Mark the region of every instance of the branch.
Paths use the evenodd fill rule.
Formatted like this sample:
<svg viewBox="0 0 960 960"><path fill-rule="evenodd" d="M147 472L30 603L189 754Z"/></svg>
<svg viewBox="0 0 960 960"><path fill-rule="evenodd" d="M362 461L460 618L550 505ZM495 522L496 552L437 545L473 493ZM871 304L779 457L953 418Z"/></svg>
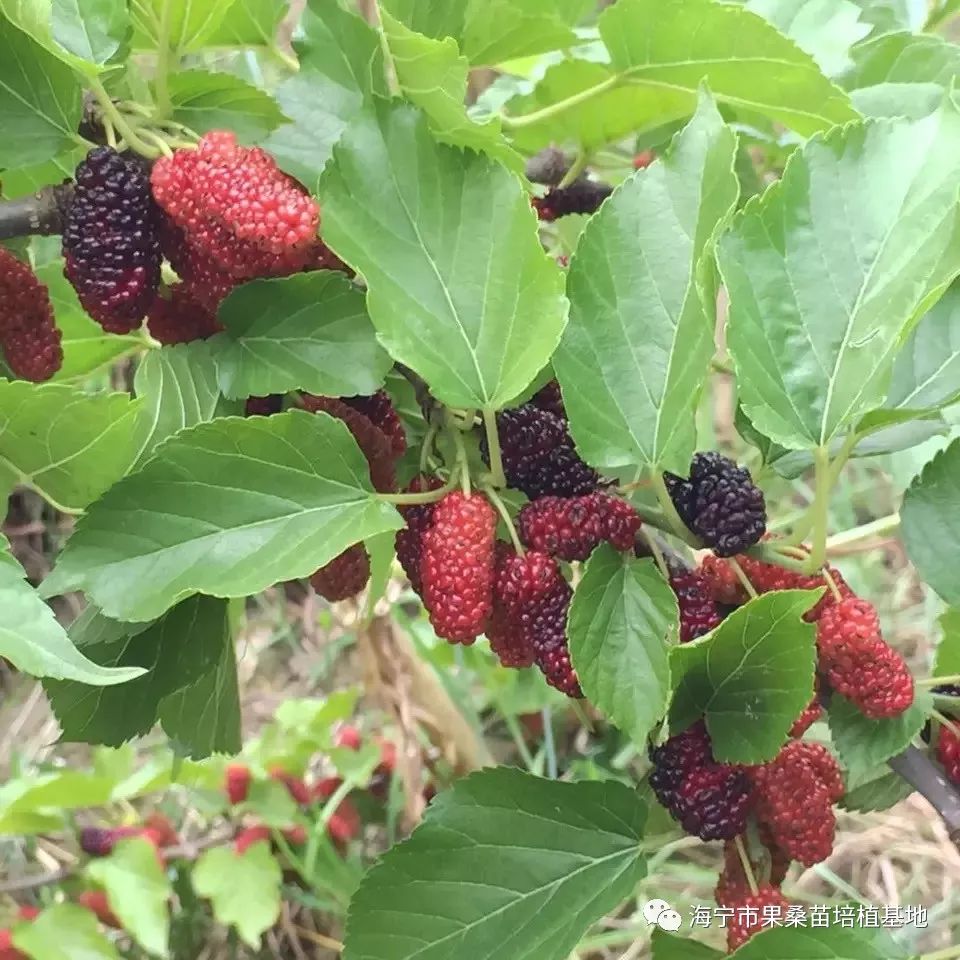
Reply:
<svg viewBox="0 0 960 960"><path fill-rule="evenodd" d="M34 194L24 197L0 202L0 240L33 235L54 235L62 232L64 216L73 194L72 182L62 185L46 187Z"/></svg>
<svg viewBox="0 0 960 960"><path fill-rule="evenodd" d="M902 753L890 759L887 764L900 776L909 783L934 806L948 827L950 838L960 849L960 792L930 760L923 751L911 745Z"/></svg>

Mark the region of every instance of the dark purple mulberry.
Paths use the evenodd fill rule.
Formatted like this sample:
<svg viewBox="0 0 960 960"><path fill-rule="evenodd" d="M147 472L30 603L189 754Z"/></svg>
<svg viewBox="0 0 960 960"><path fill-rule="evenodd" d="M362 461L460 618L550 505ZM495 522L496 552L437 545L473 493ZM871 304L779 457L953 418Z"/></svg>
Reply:
<svg viewBox="0 0 960 960"><path fill-rule="evenodd" d="M529 400L533 405L552 414L561 419L566 420L566 413L559 383L556 379L551 379Z"/></svg>
<svg viewBox="0 0 960 960"><path fill-rule="evenodd" d="M497 419L503 465L508 486L523 491L531 500L546 496L572 497L594 492L600 484L600 476L578 456L564 420L552 413L531 403L499 413ZM489 465L489 452L485 439L481 443L481 454Z"/></svg>
<svg viewBox="0 0 960 960"><path fill-rule="evenodd" d="M542 221L552 221L570 214L593 214L613 192L613 188L609 185L581 179L566 187L555 187L550 189L544 197L535 198L532 203Z"/></svg>
<svg viewBox="0 0 960 960"><path fill-rule="evenodd" d="M743 771L735 767L718 764L711 764L692 771L685 779L678 790L677 818L686 832L703 840L733 839L744 831L752 799L752 789L749 779Z"/></svg>
<svg viewBox="0 0 960 960"><path fill-rule="evenodd" d="M671 570L670 584L677 598L680 617L680 642L685 643L705 635L721 623L723 618L720 609L709 593L698 572L691 570Z"/></svg>
<svg viewBox="0 0 960 960"><path fill-rule="evenodd" d="M686 526L719 556L728 557L744 551L758 542L766 531L766 513L763 493L752 481L749 472L717 452L696 453L691 464L689 480L685 480L671 473L665 473L664 478L673 503Z"/></svg>
<svg viewBox="0 0 960 960"><path fill-rule="evenodd" d="M359 543L350 547L314 573L309 580L316 592L331 602L338 602L359 594L368 583L371 571L369 555L363 544Z"/></svg>
<svg viewBox="0 0 960 960"><path fill-rule="evenodd" d="M125 157L108 147L96 147L77 167L75 193L66 216L63 233L65 272L87 313L108 332L124 333L137 329L153 302L160 281L160 213L152 198L148 174L139 160Z"/></svg>

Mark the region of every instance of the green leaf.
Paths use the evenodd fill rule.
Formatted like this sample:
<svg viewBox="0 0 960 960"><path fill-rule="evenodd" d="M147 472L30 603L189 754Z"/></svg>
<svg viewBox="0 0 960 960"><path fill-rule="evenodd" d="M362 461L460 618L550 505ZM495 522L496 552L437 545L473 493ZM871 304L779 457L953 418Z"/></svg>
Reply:
<svg viewBox="0 0 960 960"><path fill-rule="evenodd" d="M37 275L47 286L55 314L56 323L61 332L64 361L54 379L58 382L80 380L121 358L144 348L144 340L137 334L122 335L108 334L82 309L72 286L63 274L63 262L58 260L36 268ZM61 171L46 178L44 182L49 183L73 174L72 166L65 174ZM5 185L8 176L4 173Z"/></svg>
<svg viewBox="0 0 960 960"><path fill-rule="evenodd" d="M902 116L918 119L936 110L960 69L960 47L934 35L917 35L910 33L893 33L872 38L854 47L852 67L841 80L858 109L867 116L887 117Z"/></svg>
<svg viewBox="0 0 960 960"><path fill-rule="evenodd" d="M686 97L689 113L695 108L698 87L705 80L718 102L764 114L805 136L857 117L845 93L825 78L811 58L761 17L741 7L708 0L620 0L600 15L599 32L610 52L612 69L626 73L625 83L663 88Z"/></svg>
<svg viewBox="0 0 960 960"><path fill-rule="evenodd" d="M940 616L939 620L942 636L936 650L932 676L951 676L960 674L960 610L952 608L947 610Z"/></svg>
<svg viewBox="0 0 960 960"><path fill-rule="evenodd" d="M853 776L858 777L904 750L919 733L924 726L932 704L929 691L918 690L914 703L907 711L897 717L881 720L872 720L864 716L854 704L839 694L833 694L829 709L829 724L834 745L844 766Z"/></svg>
<svg viewBox="0 0 960 960"><path fill-rule="evenodd" d="M276 922L280 909L280 890L282 876L279 864L266 843L253 844L241 856L228 847L214 848L205 852L197 861L191 873L194 888L199 896L211 899L215 918L220 923L235 927L242 940L252 948L258 948L262 934Z"/></svg>
<svg viewBox="0 0 960 960"><path fill-rule="evenodd" d="M652 937L652 954L653 960L722 960L725 954L699 941L667 933L659 928L655 928Z"/></svg>
<svg viewBox="0 0 960 960"><path fill-rule="evenodd" d="M275 100L267 93L230 74L208 72L200 70L174 72L169 79L169 91L173 107L173 118L201 134L216 129L228 129L235 133L240 143L251 143L263 138L286 120Z"/></svg>
<svg viewBox="0 0 960 960"><path fill-rule="evenodd" d="M155 618L181 599L200 592L223 597L245 597L279 581L308 576L358 540L402 525L398 513L372 493L367 463L345 425L329 416L294 410L268 418L223 418L183 431L158 448L154 457L137 472L114 486L78 523L45 587L47 594L83 588L109 617L140 620Z"/></svg>
<svg viewBox="0 0 960 960"><path fill-rule="evenodd" d="M65 149L75 138L82 111L82 92L76 77L68 66L46 51L20 30L7 26L0 29L0 113L3 117L3 135L0 139L0 168L18 168L46 162ZM1 9L5 10L10 0L5 0Z"/></svg>
<svg viewBox="0 0 960 960"><path fill-rule="evenodd" d="M151 350L138 367L134 382L135 393L143 401L136 427L136 450L133 462L136 468L150 459L159 444L182 429L212 420L220 411L221 398L217 382L217 374L210 346L205 340Z"/></svg>
<svg viewBox="0 0 960 960"><path fill-rule="evenodd" d="M212 46L260 46L270 48L274 48L278 26L289 8L284 0L235 0L229 9L229 14L209 36L206 42Z"/></svg>
<svg viewBox="0 0 960 960"><path fill-rule="evenodd" d="M535 215L517 179L485 157L434 143L421 113L403 105L383 104L354 121L335 150L335 161L322 180L325 239L345 260L361 270L367 283L370 316L387 351L425 378L437 399L451 406L499 408L520 393L548 361L564 327L566 308L560 268L544 252L538 240Z"/></svg>
<svg viewBox="0 0 960 960"><path fill-rule="evenodd" d="M704 638L672 649L669 662L674 677L675 691L670 713L671 732L680 732L704 715L718 762L756 764L772 760L787 739L789 728L812 697L816 655L814 626L801 618L823 591L786 590L761 595L733 612L722 624Z"/></svg>
<svg viewBox="0 0 960 960"><path fill-rule="evenodd" d="M720 265L730 296L728 343L736 365L741 404L758 430L787 448L802 449L826 444L866 411L881 405L894 356L908 325L930 305L960 267L957 203L960 169L946 158L960 146L960 114L948 103L938 114L919 121L878 121L847 125L807 144L792 156L781 179L743 210L719 245Z"/></svg>
<svg viewBox="0 0 960 960"><path fill-rule="evenodd" d="M139 0L131 5L131 17L134 27L134 46L155 49L162 45L161 33L166 33L172 51L179 55L202 48L218 30L236 0L205 0L201 3L190 0ZM166 19L167 31L162 30Z"/></svg>
<svg viewBox="0 0 960 960"><path fill-rule="evenodd" d="M167 697L160 703L160 720L165 733L178 744L180 751L194 759L201 759L216 753L237 754L242 746L240 697L235 653L231 634L227 631L222 637L221 654L217 664L194 684Z"/></svg>
<svg viewBox="0 0 960 960"><path fill-rule="evenodd" d="M467 58L460 56L456 41L449 37L442 40L435 40L413 31L382 10L381 19L400 87L408 99L424 110L438 139L446 143L485 152L518 172L522 171L523 161L502 139L499 120L492 118L480 124L468 118L465 104L469 66Z"/></svg>
<svg viewBox="0 0 960 960"><path fill-rule="evenodd" d="M822 71L829 76L835 76L851 66L850 49L871 32L873 26L860 20L862 12L858 6L849 0L749 0L745 8L765 18L783 34L796 42L798 46L812 56Z"/></svg>
<svg viewBox="0 0 960 960"><path fill-rule="evenodd" d="M853 812L865 813L886 810L910 796L914 791L914 787L884 764L871 771L862 775L859 783L855 777L847 776L847 791L840 803L843 809Z"/></svg>
<svg viewBox="0 0 960 960"><path fill-rule="evenodd" d="M731 955L732 960L906 960L908 953L892 939L884 929L859 928L849 929L835 924L824 928L796 927L779 927L757 933Z"/></svg>
<svg viewBox="0 0 960 960"><path fill-rule="evenodd" d="M77 145L69 148L60 154L39 164L4 170L0 193L4 198L15 198L39 191L50 184L73 178L76 166L86 155L88 151L84 146ZM56 243L56 238L35 238L35 242L39 240ZM70 284L63 278L65 283Z"/></svg>
<svg viewBox="0 0 960 960"><path fill-rule="evenodd" d="M458 40L462 37L468 10L473 0L382 0L381 8L394 18L416 32L435 39L450 37Z"/></svg>
<svg viewBox="0 0 960 960"><path fill-rule="evenodd" d="M121 922L124 930L147 952L163 957L168 956L169 918L168 901L173 892L170 882L158 861L155 846L145 839L134 837L121 841L108 856L90 861L86 868L87 875L105 889L111 909Z"/></svg>
<svg viewBox="0 0 960 960"><path fill-rule="evenodd" d="M625 558L611 547L606 546L595 551L587 562L583 577L575 592L568 618L568 633L572 662L588 698L637 744L644 744L649 733L665 712L671 687L668 654L670 646L677 642L678 616L676 597L653 561Z"/></svg>
<svg viewBox="0 0 960 960"><path fill-rule="evenodd" d="M705 94L692 121L678 136L664 156L626 181L588 222L571 263L567 282L571 316L553 363L563 387L565 403L579 452L590 463L606 469L643 465L685 472L696 444L695 416L697 401L714 352L715 288L712 265L701 268L715 235L733 211L739 190L733 168L736 138Z"/></svg>
<svg viewBox="0 0 960 960"><path fill-rule="evenodd" d="M904 30L918 31L923 27L927 14L927 3L923 0L851 0L862 10L862 19L873 26L876 34L886 33Z"/></svg>
<svg viewBox="0 0 960 960"><path fill-rule="evenodd" d="M120 956L116 948L100 930L97 919L89 910L70 903L61 903L47 908L33 922L16 925L13 940L15 946L33 960L119 960Z"/></svg>
<svg viewBox="0 0 960 960"><path fill-rule="evenodd" d="M146 734L158 720L161 700L179 690L191 685L216 668L224 648L231 640L226 601L196 595L180 603L152 624L132 624L109 620L90 606L70 629L70 637L84 654L103 666L139 667L148 671L138 679L107 690L69 681L48 682L43 685L61 728L63 740L117 746L136 736Z"/></svg>
<svg viewBox="0 0 960 960"><path fill-rule="evenodd" d="M910 559L920 575L949 605L960 606L960 439L956 439L927 464L905 493L901 514L901 535Z"/></svg>
<svg viewBox="0 0 960 960"><path fill-rule="evenodd" d="M66 51L88 64L102 67L117 57L123 47L131 28L127 5L113 0L50 0L51 20L50 27L53 41Z"/></svg>
<svg viewBox="0 0 960 960"><path fill-rule="evenodd" d="M930 311L923 316L896 357L885 407L892 410L925 411L940 409L960 398L960 286L952 285Z"/></svg>
<svg viewBox="0 0 960 960"><path fill-rule="evenodd" d="M74 810L84 807L105 805L111 801L115 782L99 775L77 770L62 769L55 773L32 774L10 782L0 789L0 809L3 813L3 821L5 825L10 814L34 813L51 809Z"/></svg>
<svg viewBox="0 0 960 960"><path fill-rule="evenodd" d="M279 127L263 144L284 170L312 186L329 160L333 147L350 121L373 94L387 95L380 36L361 18L326 0L310 0L301 21L304 39L296 45L300 60L300 72L277 87L275 96L283 112L292 122Z"/></svg>
<svg viewBox="0 0 960 960"><path fill-rule="evenodd" d="M316 394L330 396L368 395L381 387L393 361L379 345L368 315L363 292L338 272L320 271L283 278L253 281L233 290L221 307L217 318L227 330L210 341L218 370L220 386L227 397L265 396L300 389Z"/></svg>
<svg viewBox="0 0 960 960"><path fill-rule="evenodd" d="M87 506L120 478L132 462L135 424L141 404L120 393L87 394L81 388L60 384L35 384L24 381L2 381L0 385L0 421L4 428L0 434L0 484L30 486L57 508L67 512L75 512Z"/></svg>
<svg viewBox="0 0 960 960"><path fill-rule="evenodd" d="M25 579L25 571L9 551L9 544L4 536L0 535L0 645L0 654L19 669L33 676L66 679L91 686L121 684L139 677L144 671L135 667L108 669L93 662L78 651L52 611Z"/></svg>
<svg viewBox="0 0 960 960"><path fill-rule="evenodd" d="M497 768L474 773L434 799L423 821L408 841L392 848L368 873L352 901L347 923L344 960L440 960L456 956L497 960L564 960L591 924L630 895L646 869L640 845L647 807L635 791L617 782L564 782L543 780L515 769Z"/></svg>

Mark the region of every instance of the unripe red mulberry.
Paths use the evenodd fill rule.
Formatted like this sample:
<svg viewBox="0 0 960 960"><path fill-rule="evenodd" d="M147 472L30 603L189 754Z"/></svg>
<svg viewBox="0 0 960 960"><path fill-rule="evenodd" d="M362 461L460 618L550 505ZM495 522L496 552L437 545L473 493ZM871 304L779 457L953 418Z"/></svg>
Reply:
<svg viewBox="0 0 960 960"><path fill-rule="evenodd" d="M621 551L632 550L642 520L630 504L620 498L600 493L570 498L545 497L524 506L518 518L520 536L525 545L567 561L585 560L597 545L605 541Z"/></svg>
<svg viewBox="0 0 960 960"><path fill-rule="evenodd" d="M157 296L147 315L147 324L150 335L161 344L170 345L208 338L223 329L216 319L215 315L193 298L187 287L182 282L171 287L168 297Z"/></svg>
<svg viewBox="0 0 960 960"><path fill-rule="evenodd" d="M304 806L309 805L311 801L310 791L303 779L280 768L275 768L269 772L270 778L284 785L291 798L298 804Z"/></svg>
<svg viewBox="0 0 960 960"><path fill-rule="evenodd" d="M340 398L349 406L363 414L389 438L396 458L401 458L407 449L406 435L402 422L395 408L390 394L383 388L372 395L366 396L362 395Z"/></svg>
<svg viewBox="0 0 960 960"><path fill-rule="evenodd" d="M680 643L687 643L708 633L722 622L723 617L716 603L709 594L698 572L677 570L670 577L670 584L677 598L680 618Z"/></svg>
<svg viewBox="0 0 960 960"><path fill-rule="evenodd" d="M257 843L264 842L272 846L272 834L270 828L261 824L245 828L240 831L235 838L234 843L235 852L239 855L243 855L251 847Z"/></svg>
<svg viewBox="0 0 960 960"><path fill-rule="evenodd" d="M689 478L685 480L671 473L664 473L664 479L675 507L686 526L719 556L729 557L739 553L761 540L766 528L766 513L763 493L752 481L749 473L731 460L715 452L696 453L691 463Z"/></svg>
<svg viewBox="0 0 960 960"><path fill-rule="evenodd" d="M398 559L413 589L418 595L422 597L422 582L420 568L422 553L422 537L432 521L433 513L436 503L429 503L418 505L405 505L398 508L406 523L406 527L396 533L395 548ZM407 487L405 492L416 493L439 489L444 483L439 477L419 475Z"/></svg>
<svg viewBox="0 0 960 960"><path fill-rule="evenodd" d="M122 929L122 924L113 912L105 891L98 889L83 891L77 899L77 903L94 914L101 923L108 927L115 929Z"/></svg>
<svg viewBox="0 0 960 960"><path fill-rule="evenodd" d="M471 643L484 631L492 610L494 563L494 541L497 522L496 511L482 494L466 495L458 490L446 495L434 508L431 525L422 538L421 572L424 602L437 635L454 642Z"/></svg>
<svg viewBox="0 0 960 960"><path fill-rule="evenodd" d="M827 608L818 622L817 639L820 672L825 675L832 689L849 699L870 719L880 719L899 715L910 707L914 698L914 684L912 675L902 657L882 640L877 610L868 602L857 598L848 598Z"/></svg>
<svg viewBox="0 0 960 960"><path fill-rule="evenodd" d="M225 791L231 804L235 805L244 802L247 798L252 780L252 774L249 768L242 764L232 764L227 767L225 775Z"/></svg>
<svg viewBox="0 0 960 960"><path fill-rule="evenodd" d="M960 737L950 728L946 726L941 726L939 731L936 754L948 777L954 784L960 784Z"/></svg>
<svg viewBox="0 0 960 960"><path fill-rule="evenodd" d="M46 381L60 369L63 359L60 330L55 326L53 310L47 288L28 265L18 259L6 248L0 246L0 341L7 364L16 377L35 382Z"/></svg>
<svg viewBox="0 0 960 960"><path fill-rule="evenodd" d="M107 146L94 148L77 167L75 192L65 218L62 238L66 276L74 286L84 310L108 332L126 333L139 327L154 299L160 278L160 217L151 195L149 179L141 160L122 156Z"/></svg>
<svg viewBox="0 0 960 960"><path fill-rule="evenodd" d="M350 547L313 574L310 579L310 583L317 592L330 602L338 602L357 595L366 587L370 577L370 562L369 555L361 542Z"/></svg>
<svg viewBox="0 0 960 960"><path fill-rule="evenodd" d="M823 716L823 708L815 694L813 700L804 709L793 723L789 732L789 737L797 739L801 738L808 729Z"/></svg>
<svg viewBox="0 0 960 960"><path fill-rule="evenodd" d="M180 150L157 161L150 177L157 202L188 237L191 245L207 254L226 273L237 278L276 275L278 261L303 255L305 263L319 227L319 207L302 187L278 169L274 160L261 149L239 146L233 133L213 130L202 137L196 150Z"/></svg>
<svg viewBox="0 0 960 960"><path fill-rule="evenodd" d="M727 923L727 939L728 951L732 952L742 945L756 933L774 926L782 926L789 907L789 902L778 888L768 885L761 885L756 894L748 892L739 897L728 899L723 905L734 910Z"/></svg>

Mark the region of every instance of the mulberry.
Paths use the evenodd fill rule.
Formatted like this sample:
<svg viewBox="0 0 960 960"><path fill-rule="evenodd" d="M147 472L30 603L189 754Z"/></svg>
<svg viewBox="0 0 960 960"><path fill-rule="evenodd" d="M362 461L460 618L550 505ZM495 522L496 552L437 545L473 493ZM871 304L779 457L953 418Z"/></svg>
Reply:
<svg viewBox="0 0 960 960"><path fill-rule="evenodd" d="M166 345L190 342L196 340L208 338L223 329L216 319L215 315L195 299L182 282L171 287L169 298L162 296L156 298L147 315L147 325L151 336L160 343Z"/></svg>
<svg viewBox="0 0 960 960"><path fill-rule="evenodd" d="M832 605L825 610L818 623L817 638L820 671L825 676L833 690L849 699L871 720L898 716L910 707L914 698L914 683L912 675L902 657L883 641L877 612L871 604L858 598L852 597Z"/></svg>
<svg viewBox="0 0 960 960"><path fill-rule="evenodd" d="M822 707L816 695L811 702L801 713L793 723L788 734L791 738L798 739L802 737L810 727L822 717L824 712Z"/></svg>
<svg viewBox="0 0 960 960"><path fill-rule="evenodd" d="M532 500L545 496L573 497L595 491L600 484L600 476L582 460L576 452L565 421L549 411L531 403L496 414L503 466L508 486L523 492ZM489 465L489 452L485 437L481 442L481 452L485 462Z"/></svg>
<svg viewBox="0 0 960 960"><path fill-rule="evenodd" d="M39 382L47 380L60 369L63 359L60 330L55 326L53 310L47 288L39 279L29 265L19 260L6 248L0 247L0 341L6 361L14 375L25 380Z"/></svg>
<svg viewBox="0 0 960 960"><path fill-rule="evenodd" d="M566 420L566 413L559 383L556 379L551 379L531 398L530 403L537 407L550 413L562 420Z"/></svg>
<svg viewBox="0 0 960 960"><path fill-rule="evenodd" d="M673 474L665 473L664 478L673 503L686 526L719 556L732 556L759 542L766 529L765 501L762 491L754 485L748 472L717 452L696 453L691 463L689 480L685 480Z"/></svg>
<svg viewBox="0 0 960 960"><path fill-rule="evenodd" d="M712 763L692 770L683 781L677 792L676 817L687 832L704 840L731 839L745 831L747 815L752 801L752 788L746 773L735 767Z"/></svg>
<svg viewBox="0 0 960 960"><path fill-rule="evenodd" d="M252 396L247 398L245 405L245 416L268 416L281 412L283 405L283 395L269 395L267 396Z"/></svg>
<svg viewBox="0 0 960 960"><path fill-rule="evenodd" d="M960 784L960 737L949 727L941 725L937 743L937 757L951 781L956 784Z"/></svg>
<svg viewBox="0 0 960 960"><path fill-rule="evenodd" d="M422 596L422 582L420 568L422 553L422 538L432 521L435 503L401 506L399 510L406 523L406 527L396 533L395 546L397 557L413 589L418 596ZM444 484L438 477L419 475L407 486L405 492L416 493L439 489Z"/></svg>
<svg viewBox="0 0 960 960"><path fill-rule="evenodd" d="M518 518L520 535L525 545L567 561L585 560L597 545L605 541L622 551L633 550L637 532L641 525L640 517L629 503L619 498L600 493L571 498L545 497L523 506Z"/></svg>
<svg viewBox="0 0 960 960"><path fill-rule="evenodd" d="M532 203L542 221L552 221L570 214L593 214L613 192L613 187L585 179L581 179L566 187L553 187L542 197L534 198Z"/></svg>
<svg viewBox="0 0 960 960"><path fill-rule="evenodd" d="M424 601L437 635L454 642L472 643L485 629L492 610L494 563L494 541L497 522L496 511L482 494L467 495L457 491L447 495L435 505L431 525L422 535L421 573Z"/></svg>
<svg viewBox="0 0 960 960"><path fill-rule="evenodd" d="M678 571L671 571L670 584L677 598L680 617L680 643L687 643L708 633L721 623L723 618L717 605L706 588L698 571Z"/></svg>
<svg viewBox="0 0 960 960"><path fill-rule="evenodd" d="M732 952L742 945L756 933L774 926L782 926L789 907L789 902L778 888L768 885L759 886L757 893L746 892L740 896L728 899L723 905L733 910L727 926L727 941L728 951Z"/></svg>
<svg viewBox="0 0 960 960"><path fill-rule="evenodd" d="M366 586L370 577L370 559L366 549L361 542L350 547L313 574L310 579L310 583L316 591L328 601L333 602L341 601L359 594Z"/></svg>
<svg viewBox="0 0 960 960"><path fill-rule="evenodd" d="M373 395L363 396L344 397L342 401L365 416L390 439L393 451L397 458L403 457L407 447L405 430L389 393L381 388Z"/></svg>
<svg viewBox="0 0 960 960"><path fill-rule="evenodd" d="M151 196L150 183L143 165L138 159L125 157L108 147L97 147L77 166L75 193L66 215L62 236L65 271L87 313L110 333L127 333L138 327L152 304L160 281L160 217Z"/></svg>

